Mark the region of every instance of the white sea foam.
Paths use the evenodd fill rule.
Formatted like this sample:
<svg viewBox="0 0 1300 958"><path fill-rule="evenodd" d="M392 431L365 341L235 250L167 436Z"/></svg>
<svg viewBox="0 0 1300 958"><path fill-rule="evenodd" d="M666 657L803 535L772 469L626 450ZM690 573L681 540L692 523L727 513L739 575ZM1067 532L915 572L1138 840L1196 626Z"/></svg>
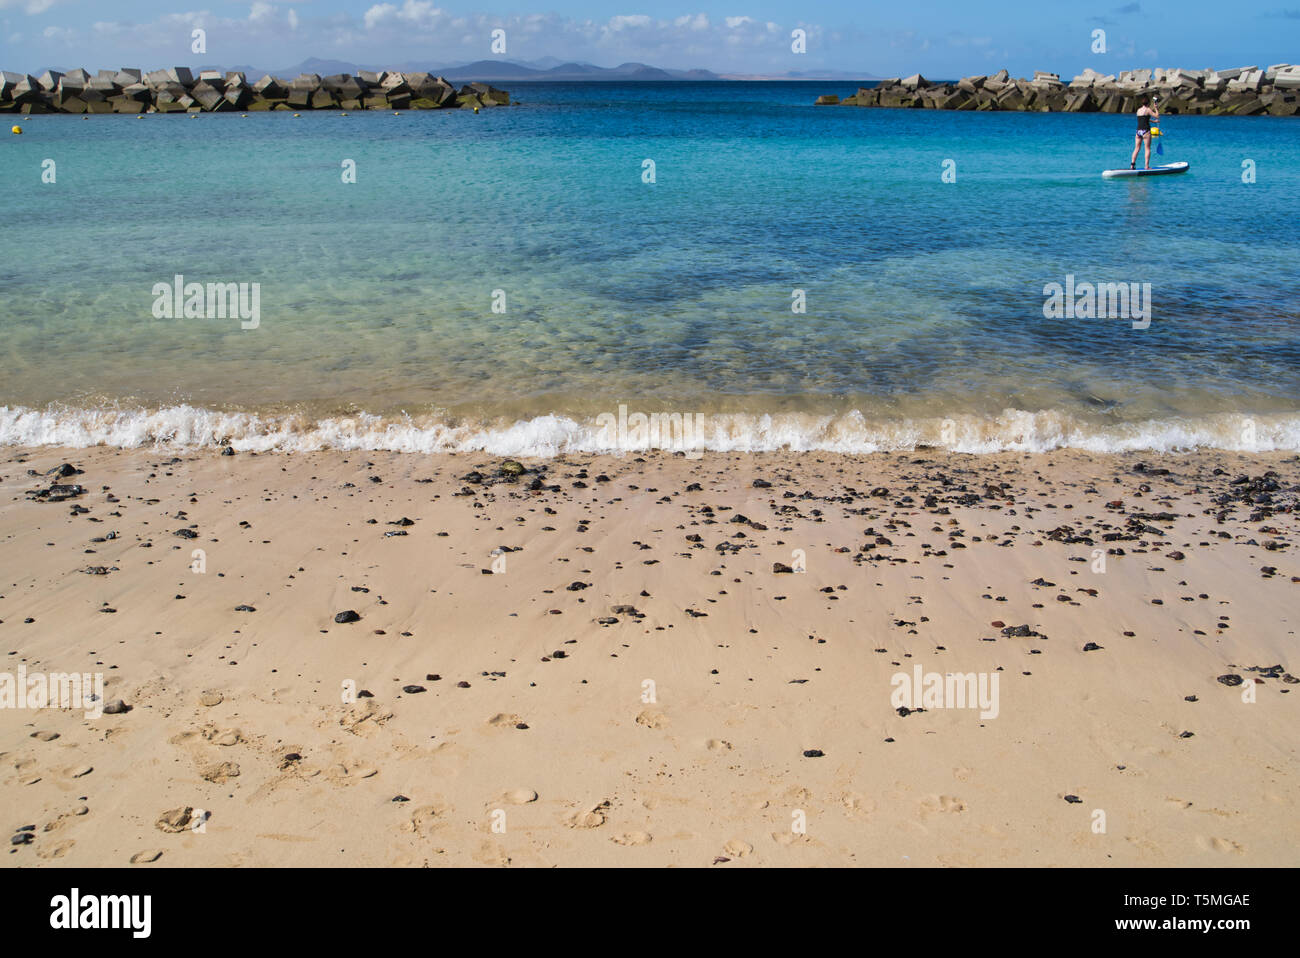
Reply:
<svg viewBox="0 0 1300 958"><path fill-rule="evenodd" d="M551 457L568 453L633 453L647 447L634 443L614 443L598 423L552 414L514 421L466 422L433 416L386 418L365 414L312 420L296 415L276 416L217 411L181 405L152 410L120 408L97 409L0 407L0 444L84 448L93 446L195 448L229 445L238 451L372 450L417 453L480 451L502 456ZM1300 450L1300 412L1252 416L1225 413L1124 423L1095 423L1066 412L1007 410L998 416L883 420L869 418L856 411L832 416L804 413L704 415L694 448L705 451L756 452L783 450L852 453L910 450L925 446L959 452L1043 451L1065 447L1093 452L1172 451L1201 448L1259 452Z"/></svg>

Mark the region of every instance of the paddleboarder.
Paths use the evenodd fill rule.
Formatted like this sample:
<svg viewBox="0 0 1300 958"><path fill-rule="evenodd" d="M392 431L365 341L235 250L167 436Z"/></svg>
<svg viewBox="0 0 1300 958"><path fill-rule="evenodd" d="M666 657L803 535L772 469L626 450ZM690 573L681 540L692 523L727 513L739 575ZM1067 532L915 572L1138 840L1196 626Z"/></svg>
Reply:
<svg viewBox="0 0 1300 958"><path fill-rule="evenodd" d="M1130 164L1130 169L1136 169L1136 160L1140 149L1145 143L1145 168L1150 170L1151 142L1151 126L1153 119L1158 125L1159 121L1158 109L1153 105L1151 96L1144 96L1141 105L1137 111L1137 128L1134 148Z"/></svg>

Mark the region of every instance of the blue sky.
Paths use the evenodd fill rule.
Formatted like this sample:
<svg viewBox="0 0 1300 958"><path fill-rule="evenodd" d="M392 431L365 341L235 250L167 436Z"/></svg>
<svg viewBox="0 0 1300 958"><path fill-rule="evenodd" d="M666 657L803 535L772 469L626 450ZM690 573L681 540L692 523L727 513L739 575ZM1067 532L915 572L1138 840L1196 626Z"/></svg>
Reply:
<svg viewBox="0 0 1300 958"><path fill-rule="evenodd" d="M1089 66L1104 72L1146 66L1229 67L1300 60L1300 0L1227 4L1220 0L1101 0L893 0L883 3L854 0L589 0L506 0L349 2L345 0L205 0L0 0L0 68L33 71L41 68L240 64L279 69L313 56L377 65L410 61L455 62L491 57L491 30L506 29L506 58L528 61L552 56L609 66L637 60L659 66L756 74L835 69L885 76L916 72L946 78L1007 68L1019 76L1040 68L1072 75ZM191 30L199 26L207 31L207 55L191 53ZM807 31L807 53L791 53L791 30ZM1092 53L1093 29L1106 30L1107 53Z"/></svg>

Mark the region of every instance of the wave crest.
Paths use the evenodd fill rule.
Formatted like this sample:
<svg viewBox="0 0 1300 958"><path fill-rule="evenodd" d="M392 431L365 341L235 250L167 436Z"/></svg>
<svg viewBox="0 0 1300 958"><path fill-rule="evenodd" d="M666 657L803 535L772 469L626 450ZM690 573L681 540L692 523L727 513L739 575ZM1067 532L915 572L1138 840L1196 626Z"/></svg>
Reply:
<svg viewBox="0 0 1300 958"><path fill-rule="evenodd" d="M229 412L179 405L156 409L0 407L0 444L81 448L104 445L123 448L158 446L190 448L230 446L239 451L302 452L330 449L427 453L480 451L495 455L545 458L571 453L626 453L657 449L692 452L818 451L857 454L929 447L962 453L1037 452L1066 448L1093 452L1168 451L1202 448L1255 452L1300 450L1300 413L1249 415L1225 413L1121 423L1096 423L1063 411L1007 409L997 416L960 416L905 419L871 419L856 411L832 415L806 413L706 414L685 417L691 427L683 431L641 429L633 412L620 427L612 425L613 416L581 421L555 413L526 419L467 422L434 415L387 418L364 413L315 419L300 416Z"/></svg>

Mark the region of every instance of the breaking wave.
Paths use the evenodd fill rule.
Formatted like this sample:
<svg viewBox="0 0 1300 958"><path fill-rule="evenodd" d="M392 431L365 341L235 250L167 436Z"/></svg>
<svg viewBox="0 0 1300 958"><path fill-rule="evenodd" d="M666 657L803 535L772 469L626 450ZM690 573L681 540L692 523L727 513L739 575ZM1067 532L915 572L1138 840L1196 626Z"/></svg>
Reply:
<svg viewBox="0 0 1300 958"><path fill-rule="evenodd" d="M1038 452L1066 448L1093 452L1174 451L1201 448L1255 452L1300 450L1300 412L1254 416L1225 413L1130 422L1094 422L1067 412L1007 410L996 416L957 415L945 418L873 419L858 413L691 414L669 424L630 414L618 423L615 415L582 421L556 413L515 420L471 421L433 415L389 417L361 414L320 418L221 411L179 405L156 409L0 407L0 444L76 448L99 446L194 448L230 446L238 451L303 452L331 449L427 453L479 451L497 455L543 458L572 453L622 453L648 450L740 452L819 451L855 454L933 448L965 453Z"/></svg>

